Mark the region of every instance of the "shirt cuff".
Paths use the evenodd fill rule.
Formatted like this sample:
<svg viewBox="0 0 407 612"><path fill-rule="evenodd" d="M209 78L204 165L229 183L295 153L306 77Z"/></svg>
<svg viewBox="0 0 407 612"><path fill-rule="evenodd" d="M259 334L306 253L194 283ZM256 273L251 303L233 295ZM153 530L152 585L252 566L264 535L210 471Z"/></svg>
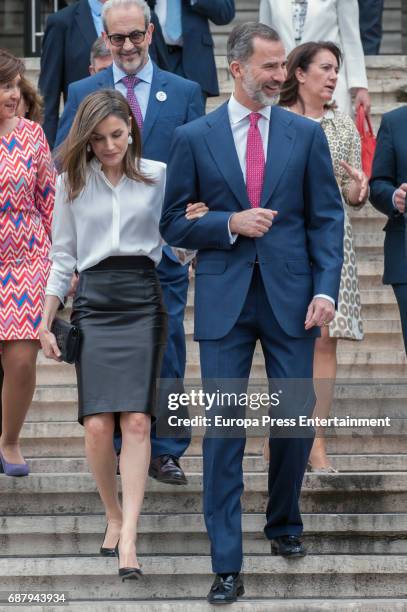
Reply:
<svg viewBox="0 0 407 612"><path fill-rule="evenodd" d="M316 294L313 299L318 298L323 298L327 300L333 304L335 307L335 300L331 297L325 294Z"/></svg>
<svg viewBox="0 0 407 612"><path fill-rule="evenodd" d="M229 216L228 223L228 231L230 243L232 245L236 242L238 235L239 234L232 234L230 228L230 221L233 215L233 214Z"/></svg>

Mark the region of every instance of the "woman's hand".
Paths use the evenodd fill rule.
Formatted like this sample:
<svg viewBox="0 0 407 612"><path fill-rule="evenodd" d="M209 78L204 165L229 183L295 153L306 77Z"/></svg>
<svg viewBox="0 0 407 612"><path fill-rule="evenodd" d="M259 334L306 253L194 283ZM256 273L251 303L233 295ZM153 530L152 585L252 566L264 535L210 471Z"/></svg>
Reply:
<svg viewBox="0 0 407 612"><path fill-rule="evenodd" d="M349 177L352 179L349 187L348 198L351 204L356 205L361 204L365 202L368 196L368 180L367 176L363 172L363 171L353 167L345 161L340 162L341 167L345 170Z"/></svg>
<svg viewBox="0 0 407 612"><path fill-rule="evenodd" d="M195 203L189 203L187 204L185 217L189 220L194 220L199 218L205 215L209 210L205 203L201 202L197 202Z"/></svg>
<svg viewBox="0 0 407 612"><path fill-rule="evenodd" d="M39 331L39 337L42 349L44 354L47 358L56 360L57 361L61 361L61 352L58 348L55 335L47 328L41 325Z"/></svg>

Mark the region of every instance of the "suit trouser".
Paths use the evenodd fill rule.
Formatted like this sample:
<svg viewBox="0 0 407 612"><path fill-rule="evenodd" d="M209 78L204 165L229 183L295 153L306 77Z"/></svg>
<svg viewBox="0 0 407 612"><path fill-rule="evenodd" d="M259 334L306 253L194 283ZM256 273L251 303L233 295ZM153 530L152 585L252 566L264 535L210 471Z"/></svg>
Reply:
<svg viewBox="0 0 407 612"><path fill-rule="evenodd" d="M382 35L382 17L384 2L384 0L359 0L359 18L360 32L363 49L365 55L375 55L379 54Z"/></svg>
<svg viewBox="0 0 407 612"><path fill-rule="evenodd" d="M406 354L407 354L407 283L403 284L398 284L392 285L398 304L400 315L403 336Z"/></svg>
<svg viewBox="0 0 407 612"><path fill-rule="evenodd" d="M168 454L178 457L182 456L189 445L191 437L190 429L184 428L184 437L180 437L182 432L178 432L178 438L160 437L157 433L157 426L160 418L166 419L168 415L168 404L167 399L169 393L182 393L186 362L186 351L184 325L184 320L189 281L188 272L188 265L183 266L172 260L163 251L163 257L157 269L163 294L163 298L168 314L168 335L167 344L162 363L158 418L151 428L151 451L153 460L158 456ZM180 417L188 417L187 408L178 410Z"/></svg>
<svg viewBox="0 0 407 612"><path fill-rule="evenodd" d="M311 416L315 403L312 381L314 338L290 338L280 327L268 302L260 272L255 265L252 282L242 311L236 324L226 336L218 340L200 341L200 353L202 376L205 385L222 385L230 392L227 379L233 379L239 393L247 385L256 341L260 339L265 360L266 372L269 379L286 379L287 390L291 379L306 379L308 388L311 392L300 396L299 405L289 407L291 414ZM242 464L245 446L245 437L215 437L216 433L207 430L203 444L204 468L204 512L206 525L211 544L212 566L215 573L236 572L241 571L242 561L241 496L243 492L243 477ZM265 533L268 539L281 535L300 535L303 527L299 507L299 498L303 478L314 435L314 429L303 431L303 436L281 438L271 435L270 442L271 460L269 469L267 519ZM224 407L217 407L221 413Z"/></svg>

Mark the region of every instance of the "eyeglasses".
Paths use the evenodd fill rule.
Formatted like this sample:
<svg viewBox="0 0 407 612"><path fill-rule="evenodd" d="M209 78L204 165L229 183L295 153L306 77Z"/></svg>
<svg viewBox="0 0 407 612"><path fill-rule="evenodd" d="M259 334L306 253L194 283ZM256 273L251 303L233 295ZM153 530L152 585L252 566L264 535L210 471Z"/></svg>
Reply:
<svg viewBox="0 0 407 612"><path fill-rule="evenodd" d="M112 45L116 47L122 47L125 43L127 37L133 45L139 44L143 42L145 38L146 31L141 31L135 30L127 35L121 34L115 34L107 35Z"/></svg>

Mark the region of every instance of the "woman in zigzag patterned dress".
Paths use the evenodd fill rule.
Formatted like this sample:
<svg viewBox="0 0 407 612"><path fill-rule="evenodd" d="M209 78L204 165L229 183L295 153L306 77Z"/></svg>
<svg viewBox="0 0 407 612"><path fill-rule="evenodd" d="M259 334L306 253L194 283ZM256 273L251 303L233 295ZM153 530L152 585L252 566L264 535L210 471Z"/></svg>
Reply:
<svg viewBox="0 0 407 612"><path fill-rule="evenodd" d="M29 470L19 448L19 435L34 392L36 360L39 347L38 334L45 289L50 266L48 256L50 245L51 219L54 201L56 175L44 133L38 124L15 116L20 97L20 82L24 67L22 62L7 52L0 49L0 342L4 379L2 394L2 432L0 440L0 469L10 476L26 476Z"/></svg>

